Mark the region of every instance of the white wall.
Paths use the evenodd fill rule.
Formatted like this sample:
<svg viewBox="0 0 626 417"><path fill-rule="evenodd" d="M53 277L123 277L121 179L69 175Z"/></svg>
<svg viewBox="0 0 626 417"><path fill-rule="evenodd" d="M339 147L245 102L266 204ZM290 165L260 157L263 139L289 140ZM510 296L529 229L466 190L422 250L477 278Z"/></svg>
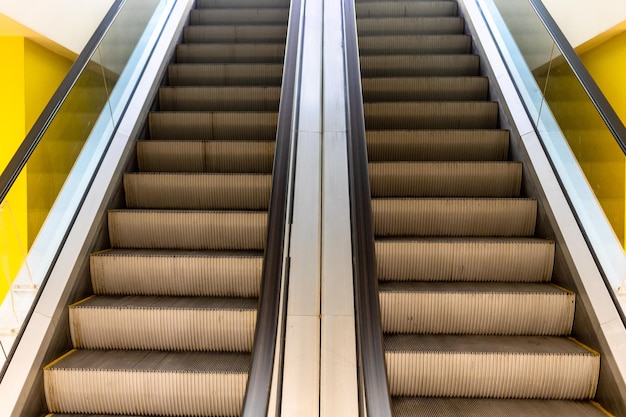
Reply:
<svg viewBox="0 0 626 417"><path fill-rule="evenodd" d="M626 21L626 0L543 0L543 2L571 44L575 47L579 46L623 22Z"/></svg>
<svg viewBox="0 0 626 417"><path fill-rule="evenodd" d="M81 52L86 43L112 4L114 0L0 0L0 13L5 15L49 39L77 54Z"/></svg>

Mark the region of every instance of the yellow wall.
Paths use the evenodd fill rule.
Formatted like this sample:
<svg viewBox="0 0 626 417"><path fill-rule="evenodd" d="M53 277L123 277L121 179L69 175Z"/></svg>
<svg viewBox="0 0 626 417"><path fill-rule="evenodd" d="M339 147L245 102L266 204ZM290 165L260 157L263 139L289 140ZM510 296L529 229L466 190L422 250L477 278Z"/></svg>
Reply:
<svg viewBox="0 0 626 417"><path fill-rule="evenodd" d="M0 37L0 92L0 138L1 142L0 153L0 169L4 169L71 66L71 61L58 55L23 37L17 36ZM37 197L27 190L30 185L29 164L19 177L6 199L0 205L0 301L3 299L9 284L21 267L28 247L36 235L37 228L30 226L32 207L36 205Z"/></svg>

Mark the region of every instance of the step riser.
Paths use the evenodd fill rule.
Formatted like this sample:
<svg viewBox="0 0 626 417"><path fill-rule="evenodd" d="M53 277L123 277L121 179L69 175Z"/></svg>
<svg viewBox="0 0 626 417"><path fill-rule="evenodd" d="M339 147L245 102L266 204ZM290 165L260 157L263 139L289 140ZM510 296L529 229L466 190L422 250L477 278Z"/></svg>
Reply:
<svg viewBox="0 0 626 417"><path fill-rule="evenodd" d="M372 197L518 197L520 192L522 172L522 164L512 163L424 163L370 163L369 168L370 185Z"/></svg>
<svg viewBox="0 0 626 417"><path fill-rule="evenodd" d="M288 8L269 8L267 9L200 9L192 10L190 14L190 25L196 25L225 24L285 24L288 20L289 11Z"/></svg>
<svg viewBox="0 0 626 417"><path fill-rule="evenodd" d="M599 357L544 355L523 355L468 353L431 352L420 354L386 352L385 356L389 378L390 394L396 396L471 397L510 398L566 399L578 400L594 398L600 362ZM426 374L427 378L419 377Z"/></svg>
<svg viewBox="0 0 626 417"><path fill-rule="evenodd" d="M213 26L187 26L184 30L184 43L213 43L211 42L221 43L231 42L238 43L261 43L268 42L285 43L287 27L282 25L273 26L265 25L260 26L244 25L234 26L217 25Z"/></svg>
<svg viewBox="0 0 626 417"><path fill-rule="evenodd" d="M364 104L364 110L366 129L496 129L498 122L498 104L494 102L438 102L416 103L368 103Z"/></svg>
<svg viewBox="0 0 626 417"><path fill-rule="evenodd" d="M116 308L76 308L70 308L70 329L74 348L86 349L140 349L178 351L207 351L250 352L252 348L256 318L256 311L224 311L208 310Z"/></svg>
<svg viewBox="0 0 626 417"><path fill-rule="evenodd" d="M232 86L252 86L257 85L280 86L282 78L282 63L280 64L241 65L233 64L175 64L170 66L168 70L168 77L169 85L176 86L200 86L209 85Z"/></svg>
<svg viewBox="0 0 626 417"><path fill-rule="evenodd" d="M520 241L498 242L490 242L486 240L468 241L425 240L413 242L387 242L379 241L375 243L377 263L377 275L379 280L386 281L464 281L477 282L481 281L526 282L548 282L551 278L553 266L554 246L552 242L541 241L529 242Z"/></svg>
<svg viewBox="0 0 626 417"><path fill-rule="evenodd" d="M438 131L373 131L367 132L367 143L368 157L371 162L380 161L500 161L507 159L509 145L508 132L502 131L450 131L440 130Z"/></svg>
<svg viewBox="0 0 626 417"><path fill-rule="evenodd" d="M225 210L229 209L246 210L267 210L269 203L271 180L271 175L244 175L184 174L164 174L125 174L124 179L124 187L127 207L132 208L207 210Z"/></svg>
<svg viewBox="0 0 626 417"><path fill-rule="evenodd" d="M418 101L485 101L488 97L488 79L476 77L460 77L456 78L450 77L426 77L422 78L362 79L362 86L364 102Z"/></svg>
<svg viewBox="0 0 626 417"><path fill-rule="evenodd" d="M230 142L214 141L137 141L137 157L140 170L148 172L203 172L226 173L263 173L268 174L272 172L275 145L273 141L234 141Z"/></svg>
<svg viewBox="0 0 626 417"><path fill-rule="evenodd" d="M469 54L471 51L471 37L463 35L449 35L445 36L406 36L402 37L398 36L364 36L359 39L359 51L362 56L367 55L396 54Z"/></svg>
<svg viewBox="0 0 626 417"><path fill-rule="evenodd" d="M458 17L441 17L437 18L419 17L414 18L395 18L373 19L359 19L357 22L357 29L359 36L393 35L450 34L462 34L464 30L464 22L462 18Z"/></svg>
<svg viewBox="0 0 626 417"><path fill-rule="evenodd" d="M182 44L177 47L176 51L177 63L222 63L226 62L231 63L282 63L284 58L284 44L187 44L189 45Z"/></svg>
<svg viewBox="0 0 626 417"><path fill-rule="evenodd" d="M495 293L443 293L439 292L401 293L383 291L380 295L380 303L382 327L385 333L449 334L536 335L569 335L573 321L575 298L573 294L517 294Z"/></svg>
<svg viewBox="0 0 626 417"><path fill-rule="evenodd" d="M450 1L436 1L432 2L424 1L416 2L392 2L370 3L357 3L355 7L357 18L373 18L396 17L424 17L455 16L457 13L457 3Z"/></svg>
<svg viewBox="0 0 626 417"><path fill-rule="evenodd" d="M160 110L166 111L278 111L280 96L280 88L276 87L268 88L201 88L176 87L172 88L160 88L159 99Z"/></svg>
<svg viewBox="0 0 626 417"><path fill-rule="evenodd" d="M259 140L271 141L275 140L277 120L277 113L271 112L261 113L203 112L159 112L149 114L150 137L155 140L171 140L175 139L196 140Z"/></svg>
<svg viewBox="0 0 626 417"><path fill-rule="evenodd" d="M138 211L109 211L109 230L111 245L115 248L158 249L217 250L263 250L265 243L267 216L267 212L164 212Z"/></svg>
<svg viewBox="0 0 626 417"><path fill-rule="evenodd" d="M97 254L90 257L90 265L94 294L126 295L191 296L259 297L263 257L218 257L186 256L179 254L168 256L110 256Z"/></svg>
<svg viewBox="0 0 626 417"><path fill-rule="evenodd" d="M458 199L390 200L382 199L372 201L374 232L376 236L464 236L517 237L532 236L534 232L536 219L536 201L530 200L470 200Z"/></svg>
<svg viewBox="0 0 626 417"><path fill-rule="evenodd" d="M243 402L247 380L247 374L228 375L196 372L185 373L175 372L151 372L106 370L98 371L64 370L45 370L44 375L44 382L49 411L63 413L104 413L134 415L211 415L234 416L239 415Z"/></svg>
<svg viewBox="0 0 626 417"><path fill-rule="evenodd" d="M361 66L361 73L363 77L406 77L429 76L477 76L479 72L479 60L477 56L473 55L431 55L415 56L407 55L405 56L364 56L360 58Z"/></svg>

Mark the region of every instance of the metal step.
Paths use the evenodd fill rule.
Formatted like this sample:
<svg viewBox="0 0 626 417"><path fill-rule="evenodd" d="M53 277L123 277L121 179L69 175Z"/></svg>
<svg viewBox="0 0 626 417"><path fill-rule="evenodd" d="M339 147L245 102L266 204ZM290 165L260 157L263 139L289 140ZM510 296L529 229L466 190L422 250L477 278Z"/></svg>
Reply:
<svg viewBox="0 0 626 417"><path fill-rule="evenodd" d="M281 86L283 63L269 64L265 63L257 64L243 64L220 63L216 64L173 64L168 67L168 79L169 85L176 86L197 86L201 85L246 86L246 85Z"/></svg>
<svg viewBox="0 0 626 417"><path fill-rule="evenodd" d="M161 172L195 172L268 173L272 172L275 145L275 141L167 141L145 140L137 142L137 156L140 171Z"/></svg>
<svg viewBox="0 0 626 417"><path fill-rule="evenodd" d="M467 54L471 53L471 37L467 35L378 35L376 36L361 36L359 39L359 49L361 56L369 55L392 54Z"/></svg>
<svg viewBox="0 0 626 417"><path fill-rule="evenodd" d="M198 251L109 249L90 255L90 266L92 285L95 294L108 295L206 296L223 297L258 297L260 288L263 253L250 251Z"/></svg>
<svg viewBox="0 0 626 417"><path fill-rule="evenodd" d="M445 1L441 0L435 1L382 1L361 3L357 1L355 8L357 19L365 18L390 17L444 16L456 16L458 8L456 1Z"/></svg>
<svg viewBox="0 0 626 417"><path fill-rule="evenodd" d="M430 236L453 237L473 236L478 237L533 237L536 221L537 201L530 199L493 199L459 198L455 199L445 198L404 199L394 198L372 199L372 213L375 236Z"/></svg>
<svg viewBox="0 0 626 417"><path fill-rule="evenodd" d="M362 77L366 78L373 77L406 77L429 76L475 76L479 74L479 57L476 55L465 54L461 55L390 55L362 56L360 59L360 65Z"/></svg>
<svg viewBox="0 0 626 417"><path fill-rule="evenodd" d="M409 34L413 35L426 34L462 34L464 31L464 22L463 18L456 16L450 17L400 17L378 18L359 18L357 21L357 30L359 36L375 35L392 35Z"/></svg>
<svg viewBox="0 0 626 417"><path fill-rule="evenodd" d="M509 140L509 132L504 130L476 130L388 130L376 131L370 130L366 132L367 140L367 148L369 160L374 162L379 161L497 161L506 160L508 156Z"/></svg>
<svg viewBox="0 0 626 417"><path fill-rule="evenodd" d="M363 107L365 118L366 129L475 129L496 129L498 122L498 102L386 102L384 103L364 103Z"/></svg>
<svg viewBox="0 0 626 417"><path fill-rule="evenodd" d="M289 9L285 7L260 8L255 6L254 8L225 8L195 9L190 11L190 25L233 24L285 24L288 20Z"/></svg>
<svg viewBox="0 0 626 417"><path fill-rule="evenodd" d="M375 243L378 279L382 281L440 281L499 282L547 282L551 280L555 247L552 241L530 238L510 238L506 239L486 238L406 238L404 239L377 239Z"/></svg>
<svg viewBox="0 0 626 417"><path fill-rule="evenodd" d="M165 297L147 296L92 296L69 306L70 331L74 348L84 349L128 349L188 351L251 352L254 336L258 300L254 298Z"/></svg>
<svg viewBox="0 0 626 417"><path fill-rule="evenodd" d="M369 166L369 173L371 193L373 198L388 197L518 197L520 193L522 174L522 164L517 162L371 162Z"/></svg>
<svg viewBox="0 0 626 417"><path fill-rule="evenodd" d="M124 186L127 208L208 210L268 210L271 184L271 174L226 174L204 173L125 173L124 178Z"/></svg>
<svg viewBox="0 0 626 417"><path fill-rule="evenodd" d="M386 335L384 339L390 394L397 396L470 397L572 400L593 399L597 388L600 363L599 354L569 338L546 336L471 336L435 335Z"/></svg>
<svg viewBox="0 0 626 417"><path fill-rule="evenodd" d="M186 26L184 29L184 43L217 43L221 42L244 43L252 43L285 42L287 30L287 25L253 25L249 24L233 25L208 25Z"/></svg>
<svg viewBox="0 0 626 417"><path fill-rule="evenodd" d="M278 111L281 90L279 86L263 87L253 86L201 87L189 87L163 87L159 89L159 105L161 111Z"/></svg>
<svg viewBox="0 0 626 417"><path fill-rule="evenodd" d="M44 368L44 387L49 411L53 413L90 413L156 415L190 415L235 416L241 411L251 360L249 354L232 353L139 351L117 350L110 351L94 350L75 350Z"/></svg>
<svg viewBox="0 0 626 417"><path fill-rule="evenodd" d="M488 93L489 85L486 77L396 77L392 78L362 78L363 99L365 102L416 101L483 101L488 99Z"/></svg>
<svg viewBox="0 0 626 417"><path fill-rule="evenodd" d="M149 118L150 138L157 140L172 140L176 139L193 140L241 140L264 141L275 140L278 112L151 112Z"/></svg>
<svg viewBox="0 0 626 417"><path fill-rule="evenodd" d="M282 63L284 58L285 45L282 43L242 43L235 44L231 43L219 43L212 44L204 43L202 44L179 44L176 49L176 59L178 63L277 63Z"/></svg>
<svg viewBox="0 0 626 417"><path fill-rule="evenodd" d="M510 335L565 336L570 334L574 316L575 294L550 284L451 282L384 282L379 285L380 292L379 296L382 328L384 333L454 334L477 335Z"/></svg>
<svg viewBox="0 0 626 417"><path fill-rule="evenodd" d="M541 417L567 416L572 417L606 417L611 415L601 408L597 403L590 401L536 400L522 400L443 398L397 397L392 399L392 412L395 417L456 417L460 416L469 417L526 417L530 416Z"/></svg>
<svg viewBox="0 0 626 417"><path fill-rule="evenodd" d="M121 209L108 211L108 218L110 241L113 248L209 250L264 250L266 233L267 211L214 211L134 210Z"/></svg>
<svg viewBox="0 0 626 417"><path fill-rule="evenodd" d="M261 8L266 7L270 8L275 7L289 7L289 0L263 0L262 2L258 0L196 0L196 9L209 8L213 9L216 8L233 8L237 7L246 8Z"/></svg>

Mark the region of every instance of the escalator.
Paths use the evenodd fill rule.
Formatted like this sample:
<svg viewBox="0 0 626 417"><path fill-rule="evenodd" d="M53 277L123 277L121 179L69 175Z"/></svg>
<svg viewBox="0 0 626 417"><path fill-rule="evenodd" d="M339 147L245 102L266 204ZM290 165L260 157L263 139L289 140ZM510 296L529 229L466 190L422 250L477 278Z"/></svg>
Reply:
<svg viewBox="0 0 626 417"><path fill-rule="evenodd" d="M157 109L149 114L147 138L136 143L137 171L124 174L123 184L126 207L108 211L108 234L111 248L91 254L90 265L93 295L69 306L69 318L73 349L44 368L44 386L48 410L54 414L208 415L240 415L251 364L267 230L267 223L289 6L289 2L281 0L263 2L198 0L163 86L159 91Z"/></svg>
<svg viewBox="0 0 626 417"><path fill-rule="evenodd" d="M600 354L571 337L577 295L551 282L556 244L536 233L538 202L523 195L523 164L510 159L509 132L500 128L499 104L490 100L489 80L481 74L481 65L455 1L356 1L364 116L366 131L381 322L393 416L449 416L552 415L601 416L608 414L593 401L599 381Z"/></svg>

